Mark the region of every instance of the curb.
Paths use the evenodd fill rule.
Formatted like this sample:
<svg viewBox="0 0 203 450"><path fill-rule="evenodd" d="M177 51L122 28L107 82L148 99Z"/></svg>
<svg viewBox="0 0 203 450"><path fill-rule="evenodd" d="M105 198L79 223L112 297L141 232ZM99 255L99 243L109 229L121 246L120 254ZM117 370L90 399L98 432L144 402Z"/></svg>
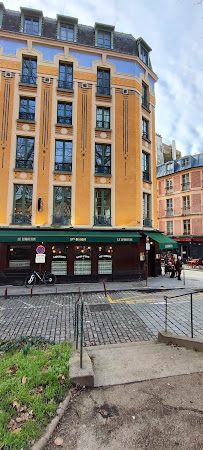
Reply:
<svg viewBox="0 0 203 450"><path fill-rule="evenodd" d="M57 410L57 414L52 420L50 424L46 427L44 435L31 447L31 450L42 450L44 447L48 442L56 428L60 420L64 414L69 403L71 399L71 394L70 391L67 397L66 397L64 401L59 404L59 406Z"/></svg>
<svg viewBox="0 0 203 450"><path fill-rule="evenodd" d="M192 338L185 336L180 336L167 331L161 330L158 334L158 341L168 345L172 343L173 345L177 345L177 346L196 351L201 352L203 353L203 339L199 338Z"/></svg>

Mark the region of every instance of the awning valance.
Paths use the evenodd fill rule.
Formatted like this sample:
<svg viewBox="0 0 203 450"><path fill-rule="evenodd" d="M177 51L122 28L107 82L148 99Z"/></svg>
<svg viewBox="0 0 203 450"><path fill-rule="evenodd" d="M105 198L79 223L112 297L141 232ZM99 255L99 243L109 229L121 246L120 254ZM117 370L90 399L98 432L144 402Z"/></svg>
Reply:
<svg viewBox="0 0 203 450"><path fill-rule="evenodd" d="M166 236L161 233L151 232L145 232L144 234L147 236L149 236L149 238L154 240L159 243L159 248L167 250L168 249L173 249L178 248L178 243L172 239L167 236Z"/></svg>
<svg viewBox="0 0 203 450"><path fill-rule="evenodd" d="M82 243L89 242L100 242L98 243L113 242L122 243L139 242L140 238L140 234L137 232L102 231L94 231L60 230L22 230L10 229L8 230L0 230L0 242L30 242L28 243L35 242L77 242Z"/></svg>

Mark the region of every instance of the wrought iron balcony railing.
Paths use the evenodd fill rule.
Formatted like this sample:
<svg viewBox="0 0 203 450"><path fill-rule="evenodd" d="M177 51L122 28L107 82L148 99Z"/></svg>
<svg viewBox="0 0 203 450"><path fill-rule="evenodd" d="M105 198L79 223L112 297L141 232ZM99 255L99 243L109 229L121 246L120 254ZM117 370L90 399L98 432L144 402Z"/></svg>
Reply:
<svg viewBox="0 0 203 450"><path fill-rule="evenodd" d="M27 214L16 213L12 215L12 224L23 225L31 225L31 223L32 215L27 213Z"/></svg>
<svg viewBox="0 0 203 450"><path fill-rule="evenodd" d="M57 123L60 124L67 124L72 125L72 117L62 116L57 116Z"/></svg>
<svg viewBox="0 0 203 450"><path fill-rule="evenodd" d="M71 217L70 215L64 216L57 215L53 215L53 217L52 224L55 225L70 225L71 223Z"/></svg>
<svg viewBox="0 0 203 450"><path fill-rule="evenodd" d="M21 160L17 159L16 162L15 166L16 168L25 169L33 169L33 160Z"/></svg>
<svg viewBox="0 0 203 450"><path fill-rule="evenodd" d="M152 227L152 219L146 218L144 218L143 221L143 226L150 227Z"/></svg>
<svg viewBox="0 0 203 450"><path fill-rule="evenodd" d="M94 216L94 225L103 226L110 226L111 224L111 217L107 216Z"/></svg>
<svg viewBox="0 0 203 450"><path fill-rule="evenodd" d="M166 195L169 195L173 193L173 186L169 186L171 187L166 187Z"/></svg>
<svg viewBox="0 0 203 450"><path fill-rule="evenodd" d="M190 215L190 207L183 207L182 210L183 215L185 216Z"/></svg>
<svg viewBox="0 0 203 450"><path fill-rule="evenodd" d="M107 87L103 86L97 86L97 94L100 95L104 95L102 96L109 95L107 96L111 95L111 89L108 85Z"/></svg>
<svg viewBox="0 0 203 450"><path fill-rule="evenodd" d="M150 178L149 173L150 172L143 171L143 180L148 181L149 181Z"/></svg>
<svg viewBox="0 0 203 450"><path fill-rule="evenodd" d="M19 114L19 119L27 120L31 120L34 121L35 119L35 113L24 112L20 111Z"/></svg>
<svg viewBox="0 0 203 450"><path fill-rule="evenodd" d="M55 171L63 171L72 172L72 163L59 163L55 162Z"/></svg>
<svg viewBox="0 0 203 450"><path fill-rule="evenodd" d="M73 81L58 80L58 88L68 90L73 90Z"/></svg>
<svg viewBox="0 0 203 450"><path fill-rule="evenodd" d="M185 182L187 183L183 183L182 186L182 191L190 190L190 182Z"/></svg>
<svg viewBox="0 0 203 450"><path fill-rule="evenodd" d="M166 212L166 217L173 217L173 209L171 208L169 209L167 209Z"/></svg>
<svg viewBox="0 0 203 450"><path fill-rule="evenodd" d="M142 132L142 137L149 140L149 136L148 132Z"/></svg>
<svg viewBox="0 0 203 450"><path fill-rule="evenodd" d="M95 165L95 173L106 174L111 174L111 166Z"/></svg>
<svg viewBox="0 0 203 450"><path fill-rule="evenodd" d="M143 106L149 110L149 103L146 98L142 97L142 106Z"/></svg>
<svg viewBox="0 0 203 450"><path fill-rule="evenodd" d="M33 85L36 85L37 83L37 77L34 75L31 76L27 75L21 75L20 82L21 80L21 83Z"/></svg>

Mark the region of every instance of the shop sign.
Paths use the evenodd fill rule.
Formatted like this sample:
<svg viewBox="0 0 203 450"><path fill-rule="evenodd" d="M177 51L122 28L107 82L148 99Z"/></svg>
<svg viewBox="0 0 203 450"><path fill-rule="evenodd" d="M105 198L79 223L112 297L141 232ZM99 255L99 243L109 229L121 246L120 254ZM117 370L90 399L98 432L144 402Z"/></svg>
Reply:
<svg viewBox="0 0 203 450"><path fill-rule="evenodd" d="M160 259L160 254L156 254L156 259Z"/></svg>
<svg viewBox="0 0 203 450"><path fill-rule="evenodd" d="M104 253L103 255L99 255L99 259L106 259L104 258L112 259L112 256L110 254L106 254L106 256Z"/></svg>
<svg viewBox="0 0 203 450"><path fill-rule="evenodd" d="M17 242L36 242L36 237L17 237Z"/></svg>
<svg viewBox="0 0 203 450"><path fill-rule="evenodd" d="M58 260L66 259L66 256L64 255L53 255L52 259L60 259Z"/></svg>
<svg viewBox="0 0 203 450"><path fill-rule="evenodd" d="M117 238L117 242L133 242L133 238Z"/></svg>
<svg viewBox="0 0 203 450"><path fill-rule="evenodd" d="M86 242L87 240L87 238L85 237L77 237L79 238L75 237L70 237L70 242Z"/></svg>
<svg viewBox="0 0 203 450"><path fill-rule="evenodd" d="M74 258L77 259L82 259L82 260L86 259L90 259L90 256L88 255L78 255Z"/></svg>
<svg viewBox="0 0 203 450"><path fill-rule="evenodd" d="M35 263L41 263L39 264L45 263L45 259L46 255L44 254L36 254L35 257Z"/></svg>
<svg viewBox="0 0 203 450"><path fill-rule="evenodd" d="M173 244L165 244L165 249L172 248L173 248Z"/></svg>
<svg viewBox="0 0 203 450"><path fill-rule="evenodd" d="M178 242L191 242L191 238L174 238L172 239Z"/></svg>
<svg viewBox="0 0 203 450"><path fill-rule="evenodd" d="M203 242L203 237L198 237L200 238L193 238L193 241L196 242Z"/></svg>

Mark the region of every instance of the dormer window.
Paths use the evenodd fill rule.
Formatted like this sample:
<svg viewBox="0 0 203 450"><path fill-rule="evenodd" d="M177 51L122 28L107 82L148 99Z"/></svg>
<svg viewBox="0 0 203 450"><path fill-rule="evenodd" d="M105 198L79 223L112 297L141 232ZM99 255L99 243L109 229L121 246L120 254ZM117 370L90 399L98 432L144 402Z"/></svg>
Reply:
<svg viewBox="0 0 203 450"><path fill-rule="evenodd" d="M77 27L78 19L76 18L61 15L57 15L58 26L57 27L57 38L68 42L76 42L77 32Z"/></svg>
<svg viewBox="0 0 203 450"><path fill-rule="evenodd" d="M42 11L37 10L28 8L25 8L21 7L21 30L23 33L37 36L41 35L42 23Z"/></svg>
<svg viewBox="0 0 203 450"><path fill-rule="evenodd" d="M108 25L97 23L95 23L95 45L98 47L110 49L114 48L113 47L113 35L114 29L115 27Z"/></svg>
<svg viewBox="0 0 203 450"><path fill-rule="evenodd" d="M149 54L151 50L151 49L147 43L141 38L139 38L137 42L138 44L138 50L140 59L142 60L144 64L151 68L151 66Z"/></svg>

